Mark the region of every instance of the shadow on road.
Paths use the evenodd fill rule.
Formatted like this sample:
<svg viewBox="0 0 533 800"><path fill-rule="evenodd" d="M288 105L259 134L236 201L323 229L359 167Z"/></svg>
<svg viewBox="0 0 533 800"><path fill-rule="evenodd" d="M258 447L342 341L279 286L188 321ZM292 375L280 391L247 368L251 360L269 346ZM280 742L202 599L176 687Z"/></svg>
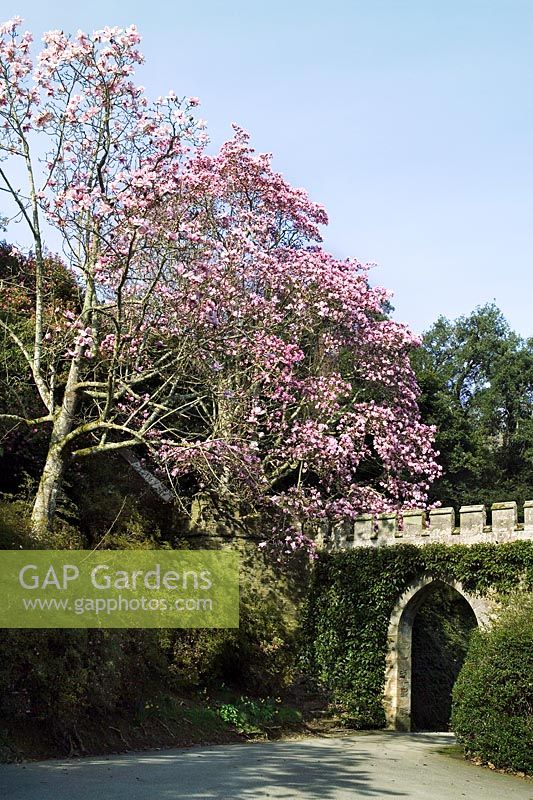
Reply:
<svg viewBox="0 0 533 800"><path fill-rule="evenodd" d="M322 741L274 743L265 745L240 745L211 748L100 758L87 758L66 762L44 762L30 766L31 771L39 770L39 800L61 800L66 799L87 800L98 797L115 800L219 800L231 798L292 798L299 797L329 799L343 796L385 798L408 796L397 790L393 792L379 785L379 781L366 770L369 764L376 761L375 754L359 749L356 755L349 738L331 743ZM18 772L18 787L10 786L5 799L20 800L36 796L24 791L25 774Z"/></svg>

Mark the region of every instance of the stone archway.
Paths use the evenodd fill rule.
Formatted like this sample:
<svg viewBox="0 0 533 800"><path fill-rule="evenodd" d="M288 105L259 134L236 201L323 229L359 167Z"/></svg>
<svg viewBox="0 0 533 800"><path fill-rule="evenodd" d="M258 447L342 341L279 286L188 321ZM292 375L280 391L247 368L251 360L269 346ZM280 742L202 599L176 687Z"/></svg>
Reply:
<svg viewBox="0 0 533 800"><path fill-rule="evenodd" d="M384 704L387 728L402 731L411 731L411 668L412 634L414 620L420 607L436 584L446 585L451 587L461 595L471 608L479 626L485 627L490 624L491 614L491 606L486 599L473 596L464 590L460 582L447 582L425 575L409 586L399 598L392 612L389 624L387 646Z"/></svg>

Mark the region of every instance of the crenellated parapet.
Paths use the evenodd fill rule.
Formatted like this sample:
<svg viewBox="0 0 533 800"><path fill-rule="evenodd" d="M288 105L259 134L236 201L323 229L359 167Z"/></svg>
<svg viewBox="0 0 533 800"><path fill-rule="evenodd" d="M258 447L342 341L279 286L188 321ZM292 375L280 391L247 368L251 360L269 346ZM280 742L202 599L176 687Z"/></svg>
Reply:
<svg viewBox="0 0 533 800"><path fill-rule="evenodd" d="M386 513L378 515L363 515L350 522L332 524L320 523L317 538L318 545L330 550L345 549L362 546L380 546L404 543L420 545L436 542L447 544L499 543L520 540L533 540L533 501L527 501L524 505L524 523L518 523L517 502L494 503L491 508L492 524L488 526L485 505L464 505L459 510L459 526L456 525L456 516L454 508L435 508L428 513L420 510L404 511L401 515L396 513Z"/></svg>

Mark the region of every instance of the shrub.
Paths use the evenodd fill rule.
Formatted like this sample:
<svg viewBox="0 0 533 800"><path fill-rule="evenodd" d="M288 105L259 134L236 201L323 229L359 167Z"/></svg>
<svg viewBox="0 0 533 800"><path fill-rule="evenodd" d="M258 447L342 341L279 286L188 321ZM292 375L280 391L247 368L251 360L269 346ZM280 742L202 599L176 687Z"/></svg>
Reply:
<svg viewBox="0 0 533 800"><path fill-rule="evenodd" d="M32 546L31 539L31 534L28 505L23 500L13 500L0 503L0 550L29 548Z"/></svg>
<svg viewBox="0 0 533 800"><path fill-rule="evenodd" d="M78 530L66 520L59 518L55 522L53 532L38 541L32 536L30 518L31 508L28 502L22 499L3 499L0 503L0 550L39 549L80 549L83 545L83 540Z"/></svg>
<svg viewBox="0 0 533 800"><path fill-rule="evenodd" d="M177 630L162 632L162 641L169 663L169 670L177 689L184 690L228 684L253 693L260 692L275 693L288 686L294 678L296 665L297 619L300 597L305 590L307 579L303 571L287 570L282 573L276 572L253 542L233 542L232 547L239 548L241 557L240 596L240 621L238 629L207 630Z"/></svg>
<svg viewBox="0 0 533 800"><path fill-rule="evenodd" d="M69 730L79 721L89 717L111 714L119 709L140 707L146 698L162 690L166 679L166 665L158 644L157 636L153 631L119 630L2 630L0 634L0 718L7 719L31 718L49 720L58 733Z"/></svg>
<svg viewBox="0 0 533 800"><path fill-rule="evenodd" d="M100 630L0 630L0 719L13 728L26 720L49 721L53 735L68 745L70 736L89 719L110 718L124 710L140 711L149 702L170 691L186 692L219 687L222 683L235 686L239 691L277 693L292 680L295 660L295 639L298 592L293 590L289 575L275 573L254 543L244 542L242 546L241 603L241 624L238 629ZM0 542L10 546L35 546L27 525L27 508L19 502L0 505ZM128 510L127 520L132 538L125 538L123 528L110 532L106 545L142 548L156 545L134 507ZM27 528L27 539L16 539Z"/></svg>
<svg viewBox="0 0 533 800"><path fill-rule="evenodd" d="M454 688L452 722L459 741L464 745L467 755L478 758L495 766L533 774L533 594L522 593L515 596L492 629L475 631L464 665Z"/></svg>

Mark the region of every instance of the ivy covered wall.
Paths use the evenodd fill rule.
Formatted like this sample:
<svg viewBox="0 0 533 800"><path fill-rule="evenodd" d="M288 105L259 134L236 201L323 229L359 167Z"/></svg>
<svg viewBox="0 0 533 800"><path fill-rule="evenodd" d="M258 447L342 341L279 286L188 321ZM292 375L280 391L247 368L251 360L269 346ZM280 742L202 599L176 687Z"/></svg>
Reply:
<svg viewBox="0 0 533 800"><path fill-rule="evenodd" d="M447 545L432 544L422 547L404 545L376 548L359 548L322 555L317 563L309 596L304 612L302 631L303 638L302 657L304 669L328 688L344 710L347 723L358 728L383 727L385 720L382 704L389 620L398 597L421 575L428 574L445 582L460 582L468 593L482 595L492 592L505 595L520 586L531 590L533 586L533 542L519 541L505 544Z"/></svg>

